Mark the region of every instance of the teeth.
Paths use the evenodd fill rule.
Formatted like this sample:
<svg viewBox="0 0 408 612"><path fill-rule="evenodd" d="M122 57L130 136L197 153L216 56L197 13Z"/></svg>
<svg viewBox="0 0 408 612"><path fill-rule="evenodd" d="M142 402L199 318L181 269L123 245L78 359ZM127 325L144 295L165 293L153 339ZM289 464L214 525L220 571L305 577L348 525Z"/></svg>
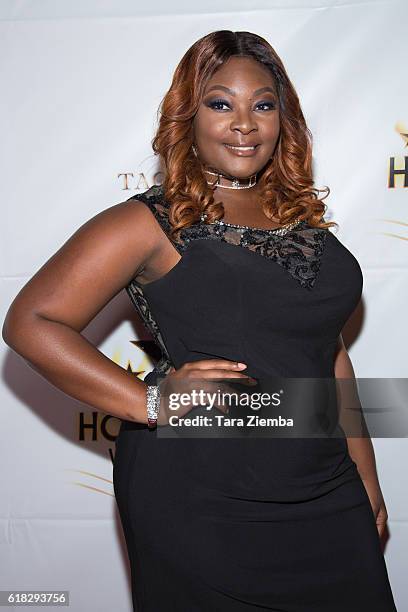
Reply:
<svg viewBox="0 0 408 612"><path fill-rule="evenodd" d="M256 147L254 146L250 147L238 146L232 146L227 144L224 146L226 146L232 149L247 151L251 150L255 150Z"/></svg>

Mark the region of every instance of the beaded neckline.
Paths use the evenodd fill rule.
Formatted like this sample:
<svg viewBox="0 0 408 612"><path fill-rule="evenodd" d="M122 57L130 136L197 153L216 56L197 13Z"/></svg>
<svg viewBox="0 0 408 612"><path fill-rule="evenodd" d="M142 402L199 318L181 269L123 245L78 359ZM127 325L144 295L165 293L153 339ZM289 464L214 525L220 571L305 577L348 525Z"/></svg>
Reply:
<svg viewBox="0 0 408 612"><path fill-rule="evenodd" d="M229 227L240 230L246 230L260 232L264 232L268 234L285 235L289 231L294 228L302 224L304 220L296 220L283 226L279 228L268 229L266 228L261 228L243 225L231 223L220 220L216 220L213 222L208 223L205 225L216 225ZM201 216L201 221L204 221L205 214Z"/></svg>

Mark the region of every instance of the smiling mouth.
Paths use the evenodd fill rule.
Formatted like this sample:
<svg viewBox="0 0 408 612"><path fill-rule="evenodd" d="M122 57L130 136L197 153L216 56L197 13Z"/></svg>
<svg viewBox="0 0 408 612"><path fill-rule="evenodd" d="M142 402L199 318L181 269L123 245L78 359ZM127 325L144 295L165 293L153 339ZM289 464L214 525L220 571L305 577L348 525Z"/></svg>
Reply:
<svg viewBox="0 0 408 612"><path fill-rule="evenodd" d="M225 143L223 145L230 149L240 151L255 151L255 150L259 145L259 144L252 146L236 146Z"/></svg>

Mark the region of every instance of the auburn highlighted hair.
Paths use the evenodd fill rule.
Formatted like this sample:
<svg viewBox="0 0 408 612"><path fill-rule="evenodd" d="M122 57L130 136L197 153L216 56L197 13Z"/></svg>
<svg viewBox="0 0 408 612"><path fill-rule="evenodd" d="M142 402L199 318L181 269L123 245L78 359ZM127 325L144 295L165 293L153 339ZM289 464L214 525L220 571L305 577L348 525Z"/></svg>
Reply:
<svg viewBox="0 0 408 612"><path fill-rule="evenodd" d="M282 225L301 218L307 220L310 225L325 229L339 224L322 220L327 207L323 201L330 193L329 186L322 189L315 188L312 173L312 135L306 124L297 94L277 53L265 39L253 33L242 31L219 30L208 34L195 42L183 56L174 73L171 85L161 102L158 111L158 129L151 143L155 155L159 155L164 167L163 191L165 200L170 204L169 216L172 238L177 241L179 231L197 222L202 214L207 213L206 222L212 222L223 217L224 212L222 202L215 203L213 190L203 173L201 163L193 153L193 119L199 108L207 83L217 69L232 56L249 57L262 64L272 75L278 95L280 116L280 135L273 155L258 182L260 189L260 205L268 218L277 217ZM325 196L318 198L319 192L327 191Z"/></svg>

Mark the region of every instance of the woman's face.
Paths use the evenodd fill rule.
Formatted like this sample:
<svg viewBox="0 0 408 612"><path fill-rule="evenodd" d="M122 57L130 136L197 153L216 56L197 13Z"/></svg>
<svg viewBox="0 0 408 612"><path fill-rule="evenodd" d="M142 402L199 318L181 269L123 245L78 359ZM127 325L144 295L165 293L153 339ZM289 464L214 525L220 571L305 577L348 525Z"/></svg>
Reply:
<svg viewBox="0 0 408 612"><path fill-rule="evenodd" d="M216 170L228 176L244 179L261 170L273 155L280 134L280 124L278 100L273 78L269 71L253 58L232 56L216 71L207 84L200 106L193 120L193 134L198 157L209 169ZM226 145L235 145L256 146L254 151L236 150L232 149Z"/></svg>

